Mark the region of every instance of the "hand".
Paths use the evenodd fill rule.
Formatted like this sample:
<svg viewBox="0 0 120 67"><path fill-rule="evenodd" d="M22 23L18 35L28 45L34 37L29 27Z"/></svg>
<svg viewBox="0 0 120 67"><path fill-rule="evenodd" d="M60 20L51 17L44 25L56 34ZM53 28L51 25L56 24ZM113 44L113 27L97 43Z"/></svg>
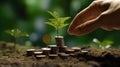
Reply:
<svg viewBox="0 0 120 67"><path fill-rule="evenodd" d="M104 29L108 31L116 30L120 30L120 0L96 0L92 2L88 7L77 14L70 25L68 31L69 34L74 35L80 36L86 34L87 34L93 31L98 28L100 28Z"/></svg>

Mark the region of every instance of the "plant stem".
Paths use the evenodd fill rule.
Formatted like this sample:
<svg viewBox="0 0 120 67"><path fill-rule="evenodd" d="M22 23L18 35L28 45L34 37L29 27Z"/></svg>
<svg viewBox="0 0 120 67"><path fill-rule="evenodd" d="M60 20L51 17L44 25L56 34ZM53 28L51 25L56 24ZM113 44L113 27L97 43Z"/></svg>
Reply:
<svg viewBox="0 0 120 67"><path fill-rule="evenodd" d="M13 49L14 48L15 50L16 46L17 41L15 37Z"/></svg>
<svg viewBox="0 0 120 67"><path fill-rule="evenodd" d="M56 32L57 36L59 36L59 32L58 28Z"/></svg>
<svg viewBox="0 0 120 67"><path fill-rule="evenodd" d="M55 25L57 26L56 29L57 27L56 31L57 29L57 36L59 36L59 24Z"/></svg>

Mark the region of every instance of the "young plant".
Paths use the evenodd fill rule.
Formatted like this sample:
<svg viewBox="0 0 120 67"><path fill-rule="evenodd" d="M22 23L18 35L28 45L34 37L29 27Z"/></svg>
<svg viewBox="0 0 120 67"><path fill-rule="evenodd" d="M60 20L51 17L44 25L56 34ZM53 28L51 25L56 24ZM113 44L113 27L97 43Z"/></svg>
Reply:
<svg viewBox="0 0 120 67"><path fill-rule="evenodd" d="M17 38L18 38L22 36L28 36L26 37L30 36L25 32L23 32L18 29L13 29L11 30L6 30L7 34L8 33L15 38L14 43L14 48L16 48Z"/></svg>
<svg viewBox="0 0 120 67"><path fill-rule="evenodd" d="M99 45L99 48L103 49L110 48L113 43L113 41L108 40L104 40L101 42L97 39L95 38L94 37L93 42Z"/></svg>
<svg viewBox="0 0 120 67"><path fill-rule="evenodd" d="M52 12L48 11L48 12L52 17L53 15L53 19L49 19L49 21L45 23L55 28L56 29L56 33L58 37L60 34L60 29L61 29L67 26L68 24L65 23L66 20L70 19L70 17L60 17L57 12Z"/></svg>

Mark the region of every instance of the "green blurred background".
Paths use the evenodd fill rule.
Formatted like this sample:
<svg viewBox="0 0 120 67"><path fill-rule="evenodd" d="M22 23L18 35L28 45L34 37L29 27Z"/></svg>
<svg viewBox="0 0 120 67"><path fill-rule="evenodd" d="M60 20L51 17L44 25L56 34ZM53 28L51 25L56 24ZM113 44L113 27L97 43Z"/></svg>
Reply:
<svg viewBox="0 0 120 67"><path fill-rule="evenodd" d="M55 44L55 38L54 40L55 33L55 29L50 26L45 24L46 20L47 22L49 18L53 18L46 12L49 11L54 11L58 12L61 17L63 17L68 16L72 18L65 23L71 23L72 20L77 13L82 10L90 4L93 0L0 0L0 41L14 42L14 37L5 32L5 30L19 28L21 31L26 32L30 34L30 37L20 37L18 40L19 43L21 44L25 44L26 41L30 41L34 44L33 45L45 46L47 44L43 42L43 38L46 34L50 35L52 39L50 43L46 43L49 44ZM113 41L115 43L111 46L116 47L120 47L120 40L119 42L120 35L120 31L114 31L110 32L100 29L98 29L89 34L82 36L72 36L67 33L68 26L61 31L61 35L63 35L65 40L65 45L70 46L68 47L75 46L79 46L92 44L93 37L94 38L96 38L100 40L101 41L105 40L103 39L108 39Z"/></svg>

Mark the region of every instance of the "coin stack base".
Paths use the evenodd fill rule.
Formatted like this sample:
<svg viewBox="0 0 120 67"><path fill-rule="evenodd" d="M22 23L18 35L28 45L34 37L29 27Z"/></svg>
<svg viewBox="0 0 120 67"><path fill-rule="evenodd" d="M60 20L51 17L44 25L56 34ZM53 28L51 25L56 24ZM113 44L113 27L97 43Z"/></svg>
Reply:
<svg viewBox="0 0 120 67"><path fill-rule="evenodd" d="M58 54L59 49L58 48L56 45L48 45L48 48L51 48L50 53L51 54Z"/></svg>
<svg viewBox="0 0 120 67"><path fill-rule="evenodd" d="M48 56L50 52L51 48L41 48L42 52L43 50L43 55L47 55Z"/></svg>
<svg viewBox="0 0 120 67"><path fill-rule="evenodd" d="M27 54L25 55L30 56L34 55L34 53L35 49L27 49L26 52Z"/></svg>
<svg viewBox="0 0 120 67"><path fill-rule="evenodd" d="M58 54L49 54L49 58L52 59L54 59L58 57Z"/></svg>

